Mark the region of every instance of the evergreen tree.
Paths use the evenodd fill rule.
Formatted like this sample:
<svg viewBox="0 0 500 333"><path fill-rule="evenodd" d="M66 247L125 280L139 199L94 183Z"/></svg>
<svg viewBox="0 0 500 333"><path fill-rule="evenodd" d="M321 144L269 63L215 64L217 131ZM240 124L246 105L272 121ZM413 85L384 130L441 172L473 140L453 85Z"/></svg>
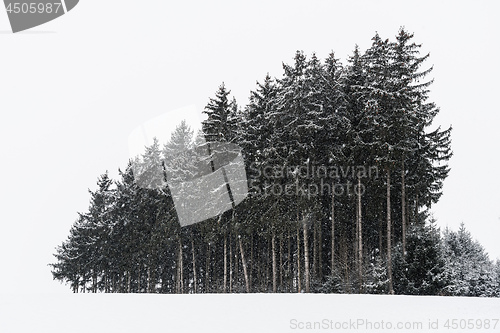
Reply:
<svg viewBox="0 0 500 333"><path fill-rule="evenodd" d="M209 117L203 122L202 127L207 142L229 142L234 141L236 124L234 122L236 118L234 115L235 110L234 106L236 102L230 102L229 99L230 90L227 90L224 83L222 83L216 93L215 99L211 97L203 112Z"/></svg>
<svg viewBox="0 0 500 333"><path fill-rule="evenodd" d="M365 103L364 112L364 117L368 118L373 125L368 127L368 145L372 147L375 162L385 171L386 177L386 224L387 272L389 280L388 287L389 293L394 293L392 266L392 233L393 218L391 200L391 178L395 163L395 153L394 148L398 143L398 139L394 123L397 117L397 114L394 109L394 91L391 78L390 63L390 55L389 51L390 45L388 40L382 40L378 34L375 34L371 48L363 55L363 60L367 75L364 92L364 99Z"/></svg>
<svg viewBox="0 0 500 333"><path fill-rule="evenodd" d="M370 294L382 294L386 293L388 280L387 273L387 265L379 254L375 254L371 259L366 273L366 279L363 287L366 292Z"/></svg>
<svg viewBox="0 0 500 333"><path fill-rule="evenodd" d="M485 296L487 297L496 296L498 291L496 284L496 280L493 263L489 260L488 256L481 245L473 239L470 233L465 228L464 224L462 223L459 230L455 232L449 230L445 230L443 239L446 262L446 273L450 282L445 289L445 293L456 296Z"/></svg>
<svg viewBox="0 0 500 333"><path fill-rule="evenodd" d="M363 53L356 47L346 66L341 65L332 52L323 63L315 54L308 58L298 50L291 65L284 64L282 79L272 79L268 74L251 94L248 105L241 110L223 83L203 111L208 116L196 137L184 121L177 127L168 143L161 149L157 140L127 166L115 182L106 175L99 178L97 190L90 192L91 203L87 212L79 214L67 240L55 250L56 263L52 264L54 278L69 284L74 291L189 293L208 292L381 292L416 294L498 295L498 282L493 265L475 244L466 256L450 250L455 242L449 234L442 243L434 225L425 226L430 206L440 198L449 169L451 128L428 130L439 110L428 98L431 82L424 79L433 69L421 70L428 55L419 55L420 46L412 42L413 36L401 28L394 43L375 35L370 48ZM223 168L219 160L236 152L224 149L232 142L242 148L251 195L227 212L197 224L181 227L179 206L194 197L188 187L197 179ZM326 174L317 171L325 166L337 171ZM366 169L376 166L376 175L365 175ZM202 203L187 211L205 208ZM343 190L336 195L337 185ZM378 168L383 176L378 179Z"/></svg>
<svg viewBox="0 0 500 333"><path fill-rule="evenodd" d="M399 294L418 295L438 295L448 283L446 278L445 269L445 262L441 246L439 230L435 227L435 221L431 219L428 225L415 225L408 231L406 255L403 255L401 246L398 246L394 259L394 284L395 292Z"/></svg>

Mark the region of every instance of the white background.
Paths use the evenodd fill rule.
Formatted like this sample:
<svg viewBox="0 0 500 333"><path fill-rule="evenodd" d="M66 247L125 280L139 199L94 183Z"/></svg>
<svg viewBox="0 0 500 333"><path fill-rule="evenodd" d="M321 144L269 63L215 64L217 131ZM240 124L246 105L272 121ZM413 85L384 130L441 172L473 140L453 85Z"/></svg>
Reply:
<svg viewBox="0 0 500 333"><path fill-rule="evenodd" d="M442 109L434 125L453 126L453 158L450 163L452 170L446 182L442 199L433 209L440 226L456 229L462 221L494 258L500 258L500 193L498 145L500 141L498 100L499 76L498 55L500 51L498 41L499 27L494 1L421 1L412 3L399 1L249 1L182 1L82 0L68 15L23 33L11 34L7 14L0 9L0 157L0 270L0 292L33 293L69 293L70 289L53 280L47 264L53 262L54 248L66 238L78 212L84 212L88 206L88 188L95 189L96 178L107 169L116 178L118 167L125 168L128 158L128 138L133 129L148 119L179 108L194 105L201 111L223 80L242 106L247 103L250 90L269 72L271 76L282 77L282 61L291 63L296 50L302 50L309 55L314 51L323 59L332 51L345 62L357 42L362 50L368 48L376 31L384 38L393 38L403 24L431 56L427 66L434 65L432 98Z"/></svg>

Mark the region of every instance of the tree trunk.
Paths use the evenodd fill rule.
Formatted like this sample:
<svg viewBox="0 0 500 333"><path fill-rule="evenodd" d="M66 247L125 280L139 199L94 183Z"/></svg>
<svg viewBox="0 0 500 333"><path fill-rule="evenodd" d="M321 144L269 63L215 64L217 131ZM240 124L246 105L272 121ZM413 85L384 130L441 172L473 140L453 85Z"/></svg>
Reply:
<svg viewBox="0 0 500 333"><path fill-rule="evenodd" d="M280 292L283 288L283 234L281 231L280 235L279 246L279 274L280 280L279 279Z"/></svg>
<svg viewBox="0 0 500 333"><path fill-rule="evenodd" d="M300 251L300 234L299 230L300 230L299 226L297 226L297 236L296 234L297 240L297 292L300 293L302 288L301 283L301 278Z"/></svg>
<svg viewBox="0 0 500 333"><path fill-rule="evenodd" d="M96 293L97 291L97 274L94 270L92 278L92 293Z"/></svg>
<svg viewBox="0 0 500 333"><path fill-rule="evenodd" d="M332 185L332 191L331 212L331 261L330 266L332 277L334 273L335 259L335 183L333 180Z"/></svg>
<svg viewBox="0 0 500 333"><path fill-rule="evenodd" d="M305 292L308 293L310 292L310 273L309 266L310 268L309 256L308 235L307 225L305 219L303 219L303 228L304 248L304 258L305 264L304 262L305 282Z"/></svg>
<svg viewBox="0 0 500 333"><path fill-rule="evenodd" d="M323 244L322 237L322 221L320 221L320 223L318 226L318 245L317 243L318 249L318 277L321 282L323 278L323 262L322 258L323 254L322 245Z"/></svg>
<svg viewBox="0 0 500 333"><path fill-rule="evenodd" d="M254 263L254 243L253 234L251 234L250 239L250 263ZM255 273L254 272L258 265L251 265L250 269L248 269L248 277L250 281L255 281L254 276ZM257 275L259 274L258 272Z"/></svg>
<svg viewBox="0 0 500 333"><path fill-rule="evenodd" d="M184 287L183 282L183 260L182 243L179 235L178 244L179 244L178 257L178 263L177 268L178 266L177 277L178 278L177 285L177 293L178 293L182 294L183 292Z"/></svg>
<svg viewBox="0 0 500 333"><path fill-rule="evenodd" d="M379 253L382 254L383 252L383 221L380 217L379 222Z"/></svg>
<svg viewBox="0 0 500 333"><path fill-rule="evenodd" d="M251 281L255 281L254 275L257 275L257 277L261 278L260 273L260 271L256 273L254 273L255 270L258 266L260 269L261 265L252 265L248 271L248 280ZM253 246L254 248L253 233L250 237L250 262L252 263L256 262L254 260ZM257 241L257 246L258 244L258 239Z"/></svg>
<svg viewBox="0 0 500 333"><path fill-rule="evenodd" d="M197 279L196 268L195 251L193 234L191 231L191 237L192 253L192 257L193 275L193 280L194 284L193 285L195 295L197 292Z"/></svg>
<svg viewBox="0 0 500 333"><path fill-rule="evenodd" d="M355 233L353 241L353 245L354 261L353 265L354 267L354 271L356 276L358 275L359 257L359 253L358 249L359 245L358 243L359 235L359 213L357 201L357 197L358 196L354 197L353 207L355 208Z"/></svg>
<svg viewBox="0 0 500 333"><path fill-rule="evenodd" d="M145 292L150 293L151 293L151 270L150 265L148 265L147 270L147 291Z"/></svg>
<svg viewBox="0 0 500 333"><path fill-rule="evenodd" d="M339 247L339 270L343 270L344 281L349 282L349 269L348 264L350 256L349 250L348 239L350 239L350 233L346 229L345 225L340 225L339 233L340 232L339 238L340 242Z"/></svg>
<svg viewBox="0 0 500 333"><path fill-rule="evenodd" d="M261 292L270 292L272 285L272 248L271 250L272 244L272 239L268 239L270 240L265 243L267 245L262 247L262 253L257 255L258 257L261 256L262 272L263 273L261 283ZM259 248L257 242L257 250Z"/></svg>
<svg viewBox="0 0 500 333"><path fill-rule="evenodd" d="M291 242L292 240L290 230L288 227L288 245L287 262L288 282L288 291L291 292L293 291L293 284L292 265L292 261Z"/></svg>
<svg viewBox="0 0 500 333"><path fill-rule="evenodd" d="M406 207L406 199L405 178L405 169L404 156L402 161L401 180L402 183L401 188L401 201L402 223L402 238L403 258L406 254L406 230L407 226Z"/></svg>
<svg viewBox="0 0 500 333"><path fill-rule="evenodd" d="M247 294L248 293L250 293L250 284L249 277L247 269L242 242L241 238L242 237L238 236L240 250L242 263L245 281Z"/></svg>
<svg viewBox="0 0 500 333"><path fill-rule="evenodd" d="M210 244L207 245L207 246L205 272L205 293L209 293L210 291L209 280L210 274L209 276L210 258L210 253L211 249L210 248Z"/></svg>
<svg viewBox="0 0 500 333"><path fill-rule="evenodd" d="M232 255L231 232L229 235L229 293L232 293L232 289L233 273L233 267L232 262L233 260Z"/></svg>
<svg viewBox="0 0 500 333"><path fill-rule="evenodd" d="M414 222L413 220L414 225L417 225L418 221L419 205L419 197L417 193L415 201L415 211Z"/></svg>
<svg viewBox="0 0 500 333"><path fill-rule="evenodd" d="M318 258L317 247L317 225L315 222L313 225L313 242L312 246L313 252L312 267L312 271L311 275L314 276L312 277L317 276L318 263L317 265Z"/></svg>
<svg viewBox="0 0 500 333"><path fill-rule="evenodd" d="M272 269L273 289L273 293L276 293L277 291L277 269L276 250L276 236L274 231L273 231L271 244L272 250Z"/></svg>
<svg viewBox="0 0 500 333"><path fill-rule="evenodd" d="M240 280L240 276L239 272L240 272L239 262L238 255L238 249L239 247L237 242L235 242L234 253L234 262L236 278L235 280L237 287L238 285ZM237 237L239 237L238 235Z"/></svg>
<svg viewBox="0 0 500 333"><path fill-rule="evenodd" d="M361 179L359 175L358 176L357 207L357 213L358 235L358 275L359 281L360 291L362 290L363 280L363 254L362 231L362 210L361 203L362 205L361 196Z"/></svg>
<svg viewBox="0 0 500 333"><path fill-rule="evenodd" d="M389 294L394 294L393 286L392 267L391 246L392 248L391 241L391 202L390 198L391 194L390 185L390 171L391 170L387 169L387 266L388 282Z"/></svg>
<svg viewBox="0 0 500 333"><path fill-rule="evenodd" d="M224 268L223 279L223 292L226 293L227 291L227 235L224 235L224 243L223 256L224 254L223 263Z"/></svg>
<svg viewBox="0 0 500 333"><path fill-rule="evenodd" d="M182 247L181 238L179 238L180 256L180 281L181 293L184 293L184 284L183 271L184 273L183 266L183 252Z"/></svg>

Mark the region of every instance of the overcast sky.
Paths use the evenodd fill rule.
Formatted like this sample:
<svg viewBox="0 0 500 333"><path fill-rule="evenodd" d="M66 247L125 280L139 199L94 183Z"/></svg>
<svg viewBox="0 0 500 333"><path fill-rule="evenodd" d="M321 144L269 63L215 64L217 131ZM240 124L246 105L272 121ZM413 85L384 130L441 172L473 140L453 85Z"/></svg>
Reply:
<svg viewBox="0 0 500 333"><path fill-rule="evenodd" d="M296 50L302 50L309 55L314 51L323 59L331 50L345 62L357 42L362 50L368 48L376 31L384 38L393 38L403 24L431 56L426 66L434 66L431 98L442 109L434 124L454 128L452 136L454 156L450 163L452 170L446 182L442 199L432 210L440 226L457 229L461 221L483 245L493 258L500 258L500 182L497 169L500 161L498 154L500 114L497 101L500 72L497 62L499 25L493 1L428 1L410 2L391 1L248 1L243 4L232 1L183 1L81 0L78 6L63 17L24 33L12 34L5 11L0 10L0 96L1 127L0 134L1 172L0 291L35 292L70 292L69 288L52 281L48 263L53 262L54 248L66 238L78 212L84 212L88 206L88 188L95 189L96 178L106 170L116 177L118 167L125 168L129 154L129 139L137 127L150 119L181 109L193 121L223 80L242 106L247 103L250 90L269 73L277 78L282 75L282 62L291 62Z"/></svg>

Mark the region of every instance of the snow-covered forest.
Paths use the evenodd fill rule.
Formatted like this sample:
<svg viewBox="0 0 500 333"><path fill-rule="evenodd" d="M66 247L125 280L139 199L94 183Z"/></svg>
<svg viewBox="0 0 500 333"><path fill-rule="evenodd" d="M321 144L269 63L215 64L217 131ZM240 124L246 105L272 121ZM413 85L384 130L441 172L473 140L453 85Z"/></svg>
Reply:
<svg viewBox="0 0 500 333"><path fill-rule="evenodd" d="M51 264L54 279L67 283L74 292L167 293L210 293L273 292L409 294L500 297L500 263L491 261L482 247L463 226L457 231L438 229L430 211L443 193L443 183L450 171L447 162L451 157L451 129L432 125L440 108L429 99L432 67L426 67L427 54L422 54L412 34L401 28L393 41L375 34L370 48L362 52L357 46L344 64L331 53L325 60L297 51L293 64L284 64L281 79L265 75L252 92L247 105L239 106L223 83L206 105L202 132L194 133L185 122L179 124L168 143L162 146L156 141L137 160L131 160L118 179L111 179L106 172L98 178L97 189L90 191L90 205L87 212L79 213L67 239L57 249L55 263ZM137 184L138 176L143 182L156 182L155 173L173 171L183 180L194 176L187 155L204 141L233 143L241 147L246 166L249 194L243 202L215 218L184 227L180 226L168 185L160 183L146 188Z"/></svg>

